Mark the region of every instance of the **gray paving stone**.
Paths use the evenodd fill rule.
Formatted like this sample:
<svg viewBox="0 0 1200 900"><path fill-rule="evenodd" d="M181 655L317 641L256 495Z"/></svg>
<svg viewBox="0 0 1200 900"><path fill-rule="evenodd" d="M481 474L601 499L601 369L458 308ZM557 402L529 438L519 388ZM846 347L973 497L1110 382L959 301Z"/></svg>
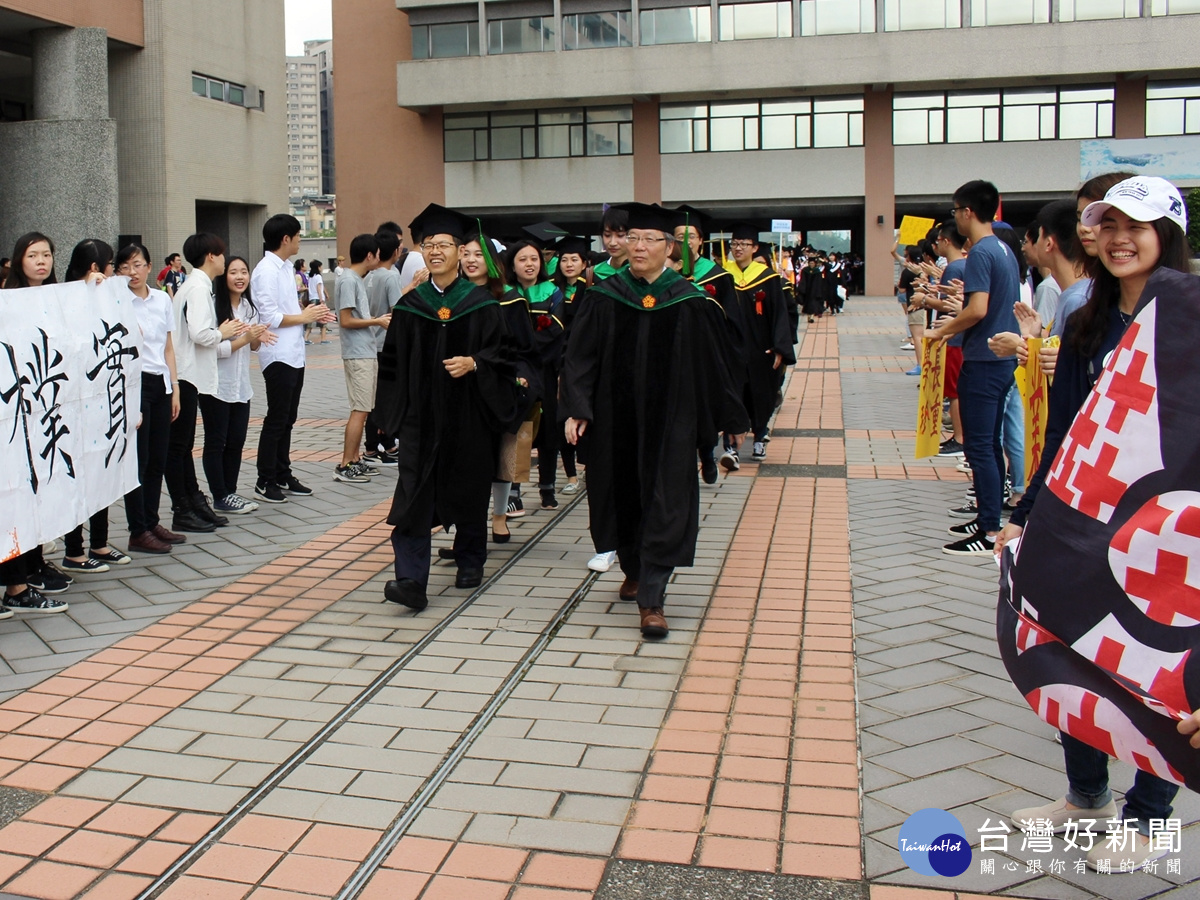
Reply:
<svg viewBox="0 0 1200 900"><path fill-rule="evenodd" d="M957 737L949 737L923 743L914 747L908 747L887 753L872 755L871 762L888 768L910 777L918 777L964 766L1002 755L995 749ZM982 771L978 765L972 765L976 771Z"/></svg>
<svg viewBox="0 0 1200 900"><path fill-rule="evenodd" d="M981 799L1006 789L1003 783L966 769L959 769L930 775L910 780L872 793L879 801L906 812L911 813L926 807L934 800L942 808L948 808Z"/></svg>
<svg viewBox="0 0 1200 900"><path fill-rule="evenodd" d="M184 781L174 778L154 778L148 777L141 780L122 796L122 800L130 803L220 814L228 812L246 793L245 787Z"/></svg>
<svg viewBox="0 0 1200 900"><path fill-rule="evenodd" d="M463 837L467 841L543 850L608 856L612 852L620 833L620 828L616 826L576 822L553 821L524 817L501 816L481 814L475 816Z"/></svg>

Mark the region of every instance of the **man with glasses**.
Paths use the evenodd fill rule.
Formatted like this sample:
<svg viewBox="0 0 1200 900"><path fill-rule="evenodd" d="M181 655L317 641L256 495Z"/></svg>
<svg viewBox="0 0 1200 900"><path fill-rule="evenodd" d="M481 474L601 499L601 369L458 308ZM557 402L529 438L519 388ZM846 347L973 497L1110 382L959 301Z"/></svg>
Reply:
<svg viewBox="0 0 1200 900"><path fill-rule="evenodd" d="M403 295L395 306L379 358L377 409L383 431L397 436L397 486L387 522L393 526L392 542L395 558L395 579L386 583L384 598L419 612L427 606L432 527L439 525L455 531L456 588L473 588L482 584L489 510L500 435L518 415L518 387L513 349L499 303L488 290L459 276L460 248L473 219L432 203L408 227L418 237L430 278Z"/></svg>
<svg viewBox="0 0 1200 900"><path fill-rule="evenodd" d="M596 547L615 547L625 579L619 590L620 599L638 602L642 635L653 640L667 636L669 629L663 610L666 587L675 567L693 565L700 507L695 448L715 444L719 430L741 433L748 424L729 365L724 315L714 299L667 264L674 245L673 212L656 205L632 203L620 206L628 215L629 265L590 288L573 324L560 383L560 410L566 415L565 438L573 446L583 440L587 448L590 527Z"/></svg>
<svg viewBox="0 0 1200 900"><path fill-rule="evenodd" d="M732 228L731 247L733 258L725 261L725 268L732 274L746 330L745 341L746 361L749 379L745 400L753 432L753 459L759 461L766 459L766 439L768 423L774 411L780 384L780 366L795 364L794 348L780 276L770 267L754 258L759 253L758 227L748 223L737 223ZM733 434L725 434L726 448L737 449Z"/></svg>

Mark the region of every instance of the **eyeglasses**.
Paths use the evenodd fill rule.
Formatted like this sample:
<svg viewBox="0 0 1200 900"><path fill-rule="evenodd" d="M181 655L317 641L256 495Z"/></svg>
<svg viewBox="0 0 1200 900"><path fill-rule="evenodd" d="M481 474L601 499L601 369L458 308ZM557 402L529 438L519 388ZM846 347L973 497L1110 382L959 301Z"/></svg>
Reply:
<svg viewBox="0 0 1200 900"><path fill-rule="evenodd" d="M665 242L668 239L664 237L655 237L636 235L627 235L627 243L634 246L641 245L652 245Z"/></svg>
<svg viewBox="0 0 1200 900"><path fill-rule="evenodd" d="M733 249L751 249L758 243L754 241L744 240L739 240L735 241L731 241L730 246Z"/></svg>
<svg viewBox="0 0 1200 900"><path fill-rule="evenodd" d="M965 211L969 209L968 207L951 207L949 211L952 216L959 211Z"/></svg>
<svg viewBox="0 0 1200 900"><path fill-rule="evenodd" d="M433 243L425 242L420 245L421 252L430 253L436 251L443 253L447 253L457 245L451 242L441 242Z"/></svg>

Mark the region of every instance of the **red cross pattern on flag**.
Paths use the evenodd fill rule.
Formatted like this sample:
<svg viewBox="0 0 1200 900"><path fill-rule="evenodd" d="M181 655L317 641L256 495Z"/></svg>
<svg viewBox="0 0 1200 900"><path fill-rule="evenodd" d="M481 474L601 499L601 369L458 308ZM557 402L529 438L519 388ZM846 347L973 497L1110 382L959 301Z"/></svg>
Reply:
<svg viewBox="0 0 1200 900"><path fill-rule="evenodd" d="M1110 544L1108 557L1113 576L1136 606L1156 622L1176 627L1188 627L1200 624L1200 492L1176 491L1154 497L1140 508L1117 532Z"/></svg>
<svg viewBox="0 0 1200 900"><path fill-rule="evenodd" d="M1139 314L1118 345L1063 442L1046 483L1047 488L1074 509L1107 524L1128 487L1142 477L1162 469L1156 373L1152 362L1158 300L1152 300Z"/></svg>

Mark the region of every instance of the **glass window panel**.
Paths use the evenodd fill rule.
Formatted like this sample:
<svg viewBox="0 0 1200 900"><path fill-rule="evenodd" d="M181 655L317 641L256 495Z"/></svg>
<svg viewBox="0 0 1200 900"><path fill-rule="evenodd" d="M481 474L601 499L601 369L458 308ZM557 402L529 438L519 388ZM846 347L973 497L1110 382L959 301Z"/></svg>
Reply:
<svg viewBox="0 0 1200 900"><path fill-rule="evenodd" d="M672 119L660 122L660 153L679 153L692 151L692 123L687 120Z"/></svg>
<svg viewBox="0 0 1200 900"><path fill-rule="evenodd" d="M1057 110L1056 106L1045 106L1040 108L1040 138L1049 140L1056 138L1056 114Z"/></svg>
<svg viewBox="0 0 1200 900"><path fill-rule="evenodd" d="M746 150L755 150L759 149L758 118L744 118L744 145Z"/></svg>
<svg viewBox="0 0 1200 900"><path fill-rule="evenodd" d="M238 105L244 105L244 88L240 87L231 86L229 87L228 98L228 102Z"/></svg>
<svg viewBox="0 0 1200 900"><path fill-rule="evenodd" d="M1096 137L1096 108L1094 104L1062 104L1059 109L1059 139L1087 139Z"/></svg>
<svg viewBox="0 0 1200 900"><path fill-rule="evenodd" d="M1190 134L1200 132L1200 100L1196 99L1185 100L1184 132Z"/></svg>
<svg viewBox="0 0 1200 900"><path fill-rule="evenodd" d="M474 140L474 133L470 131L447 131L444 136L444 155L445 161L470 161L475 159Z"/></svg>
<svg viewBox="0 0 1200 900"><path fill-rule="evenodd" d="M631 13L627 11L604 12L568 15L563 17L563 33L564 49L586 49L625 46L631 46Z"/></svg>
<svg viewBox="0 0 1200 900"><path fill-rule="evenodd" d="M444 125L445 129L450 130L468 128L488 127L488 118L486 114L453 114L444 116Z"/></svg>
<svg viewBox="0 0 1200 900"><path fill-rule="evenodd" d="M710 132L711 150L716 151L732 151L744 149L744 136L743 119L726 118L724 119L711 119L710 124Z"/></svg>
<svg viewBox="0 0 1200 900"><path fill-rule="evenodd" d="M1200 13L1200 0L1153 0L1152 15L1158 16L1163 15L1172 15L1196 13Z"/></svg>
<svg viewBox="0 0 1200 900"><path fill-rule="evenodd" d="M953 92L947 95L947 106L952 107L966 107L997 106L1000 102L1000 94L996 92Z"/></svg>
<svg viewBox="0 0 1200 900"><path fill-rule="evenodd" d="M821 99L814 101L814 112L820 113L833 112L863 112L863 101L861 97L847 98Z"/></svg>
<svg viewBox="0 0 1200 900"><path fill-rule="evenodd" d="M894 94L893 103L894 110L939 108L945 107L945 96L941 93L935 94Z"/></svg>
<svg viewBox="0 0 1200 900"><path fill-rule="evenodd" d="M1115 89L1111 87L1104 87L1100 88L1068 89L1060 90L1060 103L1084 102L1101 102L1105 101L1112 102L1114 98Z"/></svg>
<svg viewBox="0 0 1200 900"><path fill-rule="evenodd" d="M728 117L756 116L759 112L757 103L715 103L710 105L710 115L713 118Z"/></svg>
<svg viewBox="0 0 1200 900"><path fill-rule="evenodd" d="M1200 85L1188 84L1175 84L1161 82L1157 83L1148 83L1147 88L1147 100L1181 97L1200 97Z"/></svg>
<svg viewBox="0 0 1200 900"><path fill-rule="evenodd" d="M812 141L812 120L810 116L797 116L796 121L796 148L806 148L811 147Z"/></svg>
<svg viewBox="0 0 1200 900"><path fill-rule="evenodd" d="M948 135L948 142L953 143L982 142L983 138L983 109L979 107L950 109L947 111Z"/></svg>
<svg viewBox="0 0 1200 900"><path fill-rule="evenodd" d="M791 2L776 2L777 37L791 37L793 33L792 12Z"/></svg>
<svg viewBox="0 0 1200 900"><path fill-rule="evenodd" d="M762 149L790 149L795 147L796 124L794 116L787 115L783 116L763 116L762 121Z"/></svg>
<svg viewBox="0 0 1200 900"><path fill-rule="evenodd" d="M929 125L930 143L945 143L945 109L929 110Z"/></svg>
<svg viewBox="0 0 1200 900"><path fill-rule="evenodd" d="M223 82L209 79L209 95L211 99L224 100L224 90L225 86Z"/></svg>
<svg viewBox="0 0 1200 900"><path fill-rule="evenodd" d="M1000 112L998 108L984 108L984 141L996 141L1000 140Z"/></svg>
<svg viewBox="0 0 1200 900"><path fill-rule="evenodd" d="M848 124L849 128L849 146L862 146L864 142L863 133L863 114L852 113L849 116Z"/></svg>
<svg viewBox="0 0 1200 900"><path fill-rule="evenodd" d="M811 109L811 100L796 100L794 101L764 101L761 106L763 116L772 115L797 114L809 113Z"/></svg>
<svg viewBox="0 0 1200 900"><path fill-rule="evenodd" d="M412 56L413 60L429 58L429 35L428 26L413 26L411 30Z"/></svg>
<svg viewBox="0 0 1200 900"><path fill-rule="evenodd" d="M844 147L849 145L849 133L848 114L842 113L827 113L813 116L813 147Z"/></svg>
<svg viewBox="0 0 1200 900"><path fill-rule="evenodd" d="M1044 23L1049 21L1049 0L972 0L971 11L972 26Z"/></svg>
<svg viewBox="0 0 1200 900"><path fill-rule="evenodd" d="M695 151L706 151L709 149L708 140L708 120L698 120L693 122L693 143Z"/></svg>
<svg viewBox="0 0 1200 900"><path fill-rule="evenodd" d="M207 79L200 76L192 76L192 89L194 93L202 97L207 96Z"/></svg>
<svg viewBox="0 0 1200 900"><path fill-rule="evenodd" d="M581 156L585 154L585 139L584 126L580 125L570 126L570 146L571 156Z"/></svg>
<svg viewBox="0 0 1200 900"><path fill-rule="evenodd" d="M538 125L569 124L583 123L583 110L560 110L538 111Z"/></svg>
<svg viewBox="0 0 1200 900"><path fill-rule="evenodd" d="M633 134L632 123L619 123L619 154L626 155L632 154L633 150Z"/></svg>
<svg viewBox="0 0 1200 900"><path fill-rule="evenodd" d="M591 109L587 110L587 121L592 122L607 122L628 121L632 121L632 111L631 107L617 107L619 108L597 109Z"/></svg>
<svg viewBox="0 0 1200 900"><path fill-rule="evenodd" d="M1038 140L1041 132L1040 123L1040 107L1032 106L1009 106L1004 109L1003 126L1003 141L1023 141Z"/></svg>
<svg viewBox="0 0 1200 900"><path fill-rule="evenodd" d="M873 16L874 4L873 0L801 0L801 35L858 33L875 31ZM865 15L863 10L869 6L870 13Z"/></svg>
<svg viewBox="0 0 1200 900"><path fill-rule="evenodd" d="M539 157L544 158L555 158L566 157L570 155L570 128L566 125L543 125L538 128L539 136Z"/></svg>
<svg viewBox="0 0 1200 900"><path fill-rule="evenodd" d="M1113 137L1113 104L1097 104L1097 137Z"/></svg>
<svg viewBox="0 0 1200 900"><path fill-rule="evenodd" d="M662 105L660 108L660 119L695 118L703 118L707 117L707 106L676 105Z"/></svg>
<svg viewBox="0 0 1200 900"><path fill-rule="evenodd" d="M791 35L790 18L790 4L759 2L722 5L719 10L719 40L764 39Z"/></svg>
<svg viewBox="0 0 1200 900"><path fill-rule="evenodd" d="M1059 21L1077 21L1141 16L1138 0L1060 0Z"/></svg>
<svg viewBox="0 0 1200 900"><path fill-rule="evenodd" d="M952 27L959 27L961 23L961 0L888 0L885 4L885 30L890 31L933 29Z"/></svg>
<svg viewBox="0 0 1200 900"><path fill-rule="evenodd" d="M536 158L537 154L536 133L536 128L530 127L525 127L521 129L522 137L522 156L525 158Z"/></svg>
<svg viewBox="0 0 1200 900"><path fill-rule="evenodd" d="M677 8L642 11L639 17L642 44L664 44L694 42L706 42L711 40L711 11L709 7L685 7Z"/></svg>
<svg viewBox="0 0 1200 900"><path fill-rule="evenodd" d="M484 160L488 159L489 150L488 139L488 131L484 129L479 129L474 132L475 138L475 160Z"/></svg>
<svg viewBox="0 0 1200 900"><path fill-rule="evenodd" d="M535 124L535 118L534 114L531 110L530 112L497 112L491 114L491 124L493 128Z"/></svg>
<svg viewBox="0 0 1200 900"><path fill-rule="evenodd" d="M617 123L596 123L587 125L586 134L587 141L586 150L588 156L600 156L617 155L619 151L619 128Z"/></svg>
<svg viewBox="0 0 1200 900"><path fill-rule="evenodd" d="M1003 94L1003 105L1016 105L1056 103L1058 99L1056 90L1049 90L1034 88L1032 89L1004 89Z"/></svg>
<svg viewBox="0 0 1200 900"><path fill-rule="evenodd" d="M433 58L448 58L472 55L472 44L469 33L477 27L473 24L459 23L450 23L429 26L430 45L429 56Z"/></svg>
<svg viewBox="0 0 1200 900"><path fill-rule="evenodd" d="M522 140L520 128L493 128L491 132L491 158L495 160L506 159L522 159Z"/></svg>
<svg viewBox="0 0 1200 900"><path fill-rule="evenodd" d="M1185 121L1185 102L1184 98L1147 101L1146 106L1146 132L1147 136L1178 134L1182 134Z"/></svg>

